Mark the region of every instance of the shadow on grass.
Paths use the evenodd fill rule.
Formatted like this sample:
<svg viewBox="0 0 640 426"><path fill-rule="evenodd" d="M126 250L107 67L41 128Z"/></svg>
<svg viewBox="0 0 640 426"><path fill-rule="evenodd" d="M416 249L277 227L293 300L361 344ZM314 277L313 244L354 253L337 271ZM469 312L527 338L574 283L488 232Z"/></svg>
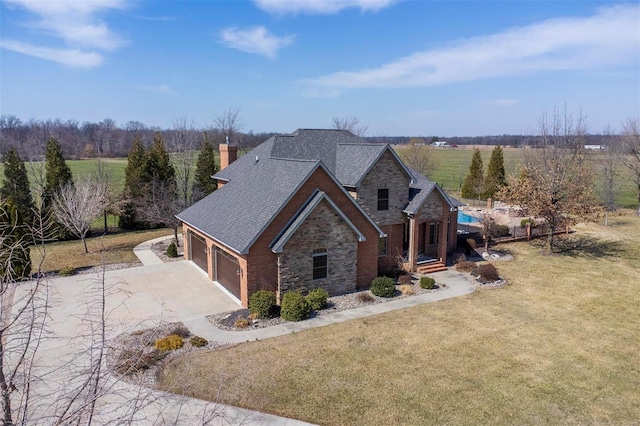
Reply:
<svg viewBox="0 0 640 426"><path fill-rule="evenodd" d="M581 236L571 235L569 236L556 237L554 240L553 254L574 257L580 257L596 259L601 258L619 256L623 251L622 243L616 242L600 240L589 236ZM543 238L533 243L544 250L546 242Z"/></svg>

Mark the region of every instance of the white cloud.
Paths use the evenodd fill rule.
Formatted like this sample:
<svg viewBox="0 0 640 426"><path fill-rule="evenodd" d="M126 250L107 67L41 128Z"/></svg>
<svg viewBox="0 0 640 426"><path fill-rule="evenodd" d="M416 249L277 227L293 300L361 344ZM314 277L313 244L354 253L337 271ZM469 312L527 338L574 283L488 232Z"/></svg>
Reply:
<svg viewBox="0 0 640 426"><path fill-rule="evenodd" d="M176 95L178 91L176 91L166 84L158 84L160 85L152 86L143 86L138 88L138 89L167 95Z"/></svg>
<svg viewBox="0 0 640 426"><path fill-rule="evenodd" d="M295 37L291 36L277 37L261 26L246 29L228 28L220 32L220 43L227 47L239 50L248 53L253 53L263 55L272 58L276 58L278 50L293 43Z"/></svg>
<svg viewBox="0 0 640 426"><path fill-rule="evenodd" d="M0 47L12 51L64 64L72 67L89 68L101 65L103 60L100 54L93 52L84 52L77 49L62 49L31 45L31 44L13 40L0 40Z"/></svg>
<svg viewBox="0 0 640 426"><path fill-rule="evenodd" d="M95 50L106 51L112 51L124 45L125 41L119 36L110 30L106 23L99 19L96 15L116 9L123 9L127 7L125 0L54 0L5 0L5 3L11 7L22 7L37 18L22 25L26 28L64 41L66 49L30 45L31 49L24 49L21 53L46 59L54 60L72 66L78 66L76 62L77 56L96 57L103 57ZM47 55L39 54L43 51L57 52L54 57L59 59L52 59ZM64 55L60 52L74 52L74 55ZM70 60L67 62L57 60L66 57ZM96 61L94 66L98 65L103 61ZM79 49L91 50L93 51L83 51ZM14 42L23 44L18 41Z"/></svg>
<svg viewBox="0 0 640 426"><path fill-rule="evenodd" d="M504 98L506 99L493 99L486 101L487 104L495 106L504 107L510 107L515 105L519 103L520 101L516 99Z"/></svg>
<svg viewBox="0 0 640 426"><path fill-rule="evenodd" d="M295 14L299 13L316 14L335 14L346 8L358 8L362 11L377 11L399 2L401 0L254 0L255 4L261 9L267 12L277 14Z"/></svg>
<svg viewBox="0 0 640 426"><path fill-rule="evenodd" d="M351 72L339 72L304 81L312 86L338 88L388 88L433 86L459 81L465 81L559 70L576 70L599 69L637 62L640 45L638 34L638 22L640 18L640 7L636 5L621 5L601 9L593 16L585 18L570 18L554 19L523 27L515 28L489 36L472 38L447 47L419 52L373 69Z"/></svg>

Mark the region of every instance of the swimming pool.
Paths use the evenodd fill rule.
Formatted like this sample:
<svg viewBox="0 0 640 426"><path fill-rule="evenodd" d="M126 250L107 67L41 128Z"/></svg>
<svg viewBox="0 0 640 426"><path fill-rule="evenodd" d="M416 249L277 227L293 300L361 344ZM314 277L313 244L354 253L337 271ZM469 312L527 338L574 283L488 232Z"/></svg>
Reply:
<svg viewBox="0 0 640 426"><path fill-rule="evenodd" d="M458 223L466 224L475 223L479 223L481 220L479 218L466 214L459 210L458 211Z"/></svg>

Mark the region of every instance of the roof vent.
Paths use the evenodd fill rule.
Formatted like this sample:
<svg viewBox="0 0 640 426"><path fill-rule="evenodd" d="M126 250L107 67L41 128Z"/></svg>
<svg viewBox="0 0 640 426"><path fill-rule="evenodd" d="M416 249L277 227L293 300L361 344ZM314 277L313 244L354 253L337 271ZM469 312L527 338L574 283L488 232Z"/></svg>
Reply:
<svg viewBox="0 0 640 426"><path fill-rule="evenodd" d="M257 155L256 155L255 160L256 164L259 160L259 156Z"/></svg>

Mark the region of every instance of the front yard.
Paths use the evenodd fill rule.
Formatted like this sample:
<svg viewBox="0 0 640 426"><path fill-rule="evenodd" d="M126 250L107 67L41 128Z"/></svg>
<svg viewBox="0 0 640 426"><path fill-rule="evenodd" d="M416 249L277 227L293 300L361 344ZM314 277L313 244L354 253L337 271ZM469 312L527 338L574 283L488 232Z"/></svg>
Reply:
<svg viewBox="0 0 640 426"><path fill-rule="evenodd" d="M532 243L515 243L508 246L516 260L497 264L500 274L512 284L499 289L477 291L470 295L372 317L222 349L188 355L170 362L159 377L159 387L171 391L323 424L633 424L640 415L640 219L630 213L612 219L610 228L597 225L579 226L560 254L544 257Z"/></svg>

